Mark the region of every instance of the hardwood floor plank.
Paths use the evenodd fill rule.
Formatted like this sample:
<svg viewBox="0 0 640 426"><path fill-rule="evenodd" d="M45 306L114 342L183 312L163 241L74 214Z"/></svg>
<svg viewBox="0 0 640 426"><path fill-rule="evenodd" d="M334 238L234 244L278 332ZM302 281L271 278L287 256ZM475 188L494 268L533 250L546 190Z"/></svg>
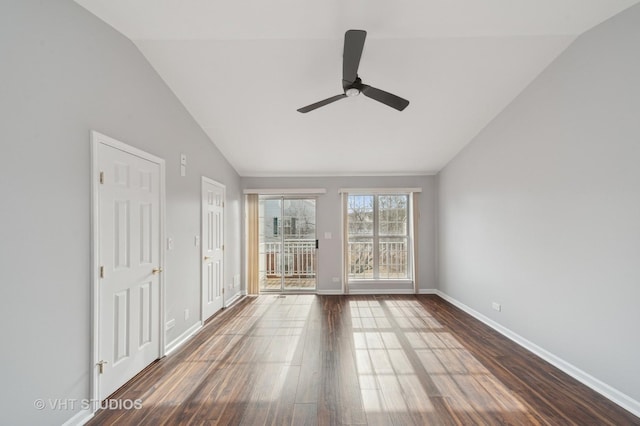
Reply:
<svg viewBox="0 0 640 426"><path fill-rule="evenodd" d="M279 379L278 385L281 385L281 389L277 392L273 394L273 398L268 417L265 424L276 426L287 425L292 425L293 413L296 397L297 384L299 380L300 370L300 366L293 366L289 366L282 372L284 376Z"/></svg>
<svg viewBox="0 0 640 426"><path fill-rule="evenodd" d="M317 404L313 403L295 403L293 411L293 416L291 424L293 426L318 426Z"/></svg>
<svg viewBox="0 0 640 426"><path fill-rule="evenodd" d="M309 329L305 335L304 348L302 356L302 360L300 366L300 373L296 389L296 403L300 404L317 403L321 371L321 352L319 344L320 338L320 330Z"/></svg>
<svg viewBox="0 0 640 426"><path fill-rule="evenodd" d="M640 425L639 419L437 296L316 296L308 295L268 295L244 299L207 322L204 328L172 355L155 362L109 398L142 400L141 409L100 410L88 424L99 425L426 425Z"/></svg>

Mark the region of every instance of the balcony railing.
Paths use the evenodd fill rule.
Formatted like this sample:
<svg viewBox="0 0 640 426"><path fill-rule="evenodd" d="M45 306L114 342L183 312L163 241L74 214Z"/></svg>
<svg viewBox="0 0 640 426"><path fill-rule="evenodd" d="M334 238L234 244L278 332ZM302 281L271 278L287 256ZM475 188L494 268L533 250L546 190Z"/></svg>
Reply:
<svg viewBox="0 0 640 426"><path fill-rule="evenodd" d="M265 254L265 271L267 277L274 277L281 276L301 278L314 278L316 273L316 239L292 239L290 240L284 239L284 246L281 241L275 242L266 242L262 243L261 252Z"/></svg>
<svg viewBox="0 0 640 426"><path fill-rule="evenodd" d="M380 241L378 247L378 265L377 278L382 279L408 279L407 244L406 240L394 241ZM370 240L368 241L351 241L348 243L349 255L349 278L354 279L372 279L376 277L374 257L374 242Z"/></svg>
<svg viewBox="0 0 640 426"><path fill-rule="evenodd" d="M284 246L281 241L271 242L265 242L261 244L261 251L264 255L263 273L269 278L285 276L296 278L314 278L316 274L317 264L315 239L285 239ZM383 279L408 279L407 245L406 241L380 241L379 244L377 277ZM349 242L349 277L357 279L370 279L374 277L373 243L369 241L362 241L358 242Z"/></svg>

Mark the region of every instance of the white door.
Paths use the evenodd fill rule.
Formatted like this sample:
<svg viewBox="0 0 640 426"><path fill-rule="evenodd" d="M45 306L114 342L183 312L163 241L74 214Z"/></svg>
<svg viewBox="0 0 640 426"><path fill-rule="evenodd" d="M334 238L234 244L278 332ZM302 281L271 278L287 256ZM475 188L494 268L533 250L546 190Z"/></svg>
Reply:
<svg viewBox="0 0 640 426"><path fill-rule="evenodd" d="M223 307L224 299L224 276L223 272L224 258L224 205L225 189L223 185L203 177L202 182L202 224L201 228L202 254L202 321L204 321Z"/></svg>
<svg viewBox="0 0 640 426"><path fill-rule="evenodd" d="M161 249L160 234L161 221L160 204L161 165L103 143L97 140L97 164L100 171L100 183L97 192L98 247L97 260L99 266L98 293L98 366L98 393L100 400L107 397L160 356L160 254Z"/></svg>

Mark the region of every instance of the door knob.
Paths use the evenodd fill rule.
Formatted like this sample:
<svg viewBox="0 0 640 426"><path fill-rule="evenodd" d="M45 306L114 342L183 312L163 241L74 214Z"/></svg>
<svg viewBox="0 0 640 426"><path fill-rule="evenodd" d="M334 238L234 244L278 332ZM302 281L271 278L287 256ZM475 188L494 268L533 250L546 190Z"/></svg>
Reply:
<svg viewBox="0 0 640 426"><path fill-rule="evenodd" d="M212 258L208 256L204 256L204 260L206 261L211 259Z"/></svg>
<svg viewBox="0 0 640 426"><path fill-rule="evenodd" d="M163 272L163 269L162 268L153 268L152 270L152 274L155 275L160 274L158 273Z"/></svg>

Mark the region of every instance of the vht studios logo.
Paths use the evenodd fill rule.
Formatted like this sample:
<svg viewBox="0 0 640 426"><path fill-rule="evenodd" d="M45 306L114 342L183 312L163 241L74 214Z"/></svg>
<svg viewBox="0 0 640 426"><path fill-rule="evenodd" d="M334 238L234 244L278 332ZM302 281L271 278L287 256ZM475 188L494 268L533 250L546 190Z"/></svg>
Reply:
<svg viewBox="0 0 640 426"><path fill-rule="evenodd" d="M108 399L104 400L82 399L73 399L49 398L47 399L36 399L33 404L36 409L41 410L47 409L56 411L81 409L94 411L99 409L108 410L130 410L135 409L137 410L142 408L142 400L138 399L134 400L130 399Z"/></svg>

